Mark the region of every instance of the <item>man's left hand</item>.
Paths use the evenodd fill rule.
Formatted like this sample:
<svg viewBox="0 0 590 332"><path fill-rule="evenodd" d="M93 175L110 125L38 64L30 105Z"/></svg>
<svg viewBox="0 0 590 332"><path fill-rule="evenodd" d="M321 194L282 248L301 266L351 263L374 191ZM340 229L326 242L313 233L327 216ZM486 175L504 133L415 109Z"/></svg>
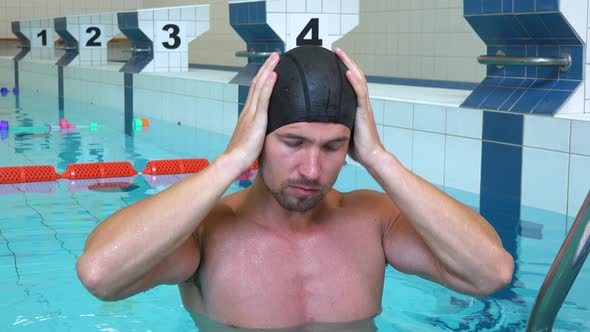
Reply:
<svg viewBox="0 0 590 332"><path fill-rule="evenodd" d="M366 77L360 69L348 56L343 50L336 47L334 51L348 69L346 76L351 84L357 96L357 108L354 127L353 137L349 151L349 155L365 167L370 169L374 163L378 162L379 156L386 152L380 140L377 129L373 111L370 102Z"/></svg>

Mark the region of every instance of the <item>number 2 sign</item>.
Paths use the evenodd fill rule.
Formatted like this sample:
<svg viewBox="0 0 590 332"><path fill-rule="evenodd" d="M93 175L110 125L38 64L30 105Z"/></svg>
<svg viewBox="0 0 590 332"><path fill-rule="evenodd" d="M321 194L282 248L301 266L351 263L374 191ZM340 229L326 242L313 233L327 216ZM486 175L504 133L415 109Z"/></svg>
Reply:
<svg viewBox="0 0 590 332"><path fill-rule="evenodd" d="M103 32L106 29L101 25L80 25L80 47L101 48L107 48L107 42L105 36Z"/></svg>

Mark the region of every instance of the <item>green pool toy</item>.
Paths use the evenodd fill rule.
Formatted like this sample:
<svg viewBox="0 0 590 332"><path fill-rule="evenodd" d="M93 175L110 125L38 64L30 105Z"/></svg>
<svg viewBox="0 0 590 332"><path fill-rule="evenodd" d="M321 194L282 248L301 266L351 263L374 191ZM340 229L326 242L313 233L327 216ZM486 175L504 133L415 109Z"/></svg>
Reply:
<svg viewBox="0 0 590 332"><path fill-rule="evenodd" d="M47 133L51 131L51 127L48 125L44 125L42 126L13 126L9 127L8 131L12 133Z"/></svg>
<svg viewBox="0 0 590 332"><path fill-rule="evenodd" d="M142 120L139 118L137 118L133 120L132 124L133 128L137 129L141 129L143 125Z"/></svg>

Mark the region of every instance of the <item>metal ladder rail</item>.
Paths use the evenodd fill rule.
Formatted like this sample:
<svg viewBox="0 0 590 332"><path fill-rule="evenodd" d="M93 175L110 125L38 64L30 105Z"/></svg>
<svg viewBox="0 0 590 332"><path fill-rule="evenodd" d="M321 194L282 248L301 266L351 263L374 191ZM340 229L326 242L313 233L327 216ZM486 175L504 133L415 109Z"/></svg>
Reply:
<svg viewBox="0 0 590 332"><path fill-rule="evenodd" d="M546 277L537 297L527 325L527 332L532 332L551 331L556 317L590 250L590 191L589 191L572 226L553 263Z"/></svg>

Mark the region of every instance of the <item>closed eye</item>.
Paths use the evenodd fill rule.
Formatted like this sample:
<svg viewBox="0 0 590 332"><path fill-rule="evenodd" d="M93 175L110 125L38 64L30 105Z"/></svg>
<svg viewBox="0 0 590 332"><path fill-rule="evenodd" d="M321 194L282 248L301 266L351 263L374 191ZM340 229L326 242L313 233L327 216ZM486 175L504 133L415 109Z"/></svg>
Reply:
<svg viewBox="0 0 590 332"><path fill-rule="evenodd" d="M284 143L289 147L294 147L292 148L298 147L302 145L302 140L284 140Z"/></svg>
<svg viewBox="0 0 590 332"><path fill-rule="evenodd" d="M328 151L329 152L333 152L337 151L343 146L344 142L342 141L335 141L337 142L332 142L324 146L324 150Z"/></svg>

